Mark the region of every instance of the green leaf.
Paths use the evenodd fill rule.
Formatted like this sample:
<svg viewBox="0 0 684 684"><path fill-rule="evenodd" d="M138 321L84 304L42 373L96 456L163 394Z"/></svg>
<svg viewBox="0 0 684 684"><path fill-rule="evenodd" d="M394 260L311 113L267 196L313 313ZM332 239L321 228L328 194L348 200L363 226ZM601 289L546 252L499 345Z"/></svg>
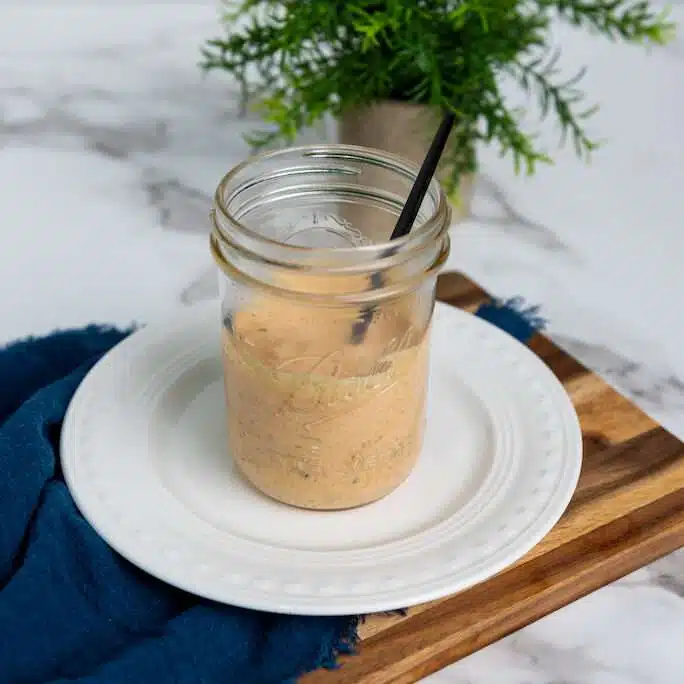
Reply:
<svg viewBox="0 0 684 684"><path fill-rule="evenodd" d="M497 145L520 173L533 173L538 164L551 162L530 132L521 130L518 115L499 91L502 78L511 76L529 98L541 118L548 117L556 121L561 139L569 142L583 159L599 146L588 137L583 127L598 107L586 103L581 87L584 69L569 77L563 75L561 52L552 45L550 29L554 16L608 38L634 44L665 45L675 34L668 13L651 7L645 0L420 0L238 0L227 5L222 23L223 35L207 40L200 48L200 66L204 71L224 72L240 85L243 102L258 100L259 113L272 128L249 137L256 147L292 141L300 130L323 117L386 98L399 98L457 112L461 131L447 157L454 188L460 175L476 169L475 141Z"/></svg>

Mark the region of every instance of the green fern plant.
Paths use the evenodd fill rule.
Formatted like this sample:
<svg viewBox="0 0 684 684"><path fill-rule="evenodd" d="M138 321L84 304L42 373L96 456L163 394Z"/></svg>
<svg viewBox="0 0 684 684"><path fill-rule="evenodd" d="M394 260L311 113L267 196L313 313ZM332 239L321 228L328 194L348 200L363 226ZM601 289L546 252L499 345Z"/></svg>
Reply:
<svg viewBox="0 0 684 684"><path fill-rule="evenodd" d="M257 148L279 141L292 142L300 130L313 125L328 113L338 117L346 111L388 99L431 105L435 112L451 109L458 117L446 159L452 191L462 175L476 170L475 145L480 141L497 144L502 154L510 155L517 171L533 173L538 162L550 162L533 135L521 129L519 113L508 105L501 89L502 77L512 77L532 96L536 96L542 115L556 116L563 140L570 139L579 156L587 156L597 145L585 132L585 121L597 108L586 106L580 84L584 71L569 79L562 77L558 66L559 53L548 48L550 26L555 17L613 39L631 43L665 44L675 29L663 11L652 10L646 0L241 0L224 14L225 35L207 42L202 50L204 70L224 70L237 79L245 102L256 102L270 130L255 133L249 140Z"/></svg>

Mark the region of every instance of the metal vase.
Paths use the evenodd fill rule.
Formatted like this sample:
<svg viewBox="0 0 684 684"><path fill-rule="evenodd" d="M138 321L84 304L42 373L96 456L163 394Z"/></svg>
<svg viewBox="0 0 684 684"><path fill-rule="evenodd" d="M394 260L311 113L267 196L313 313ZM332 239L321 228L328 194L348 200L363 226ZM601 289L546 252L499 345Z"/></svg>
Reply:
<svg viewBox="0 0 684 684"><path fill-rule="evenodd" d="M438 120L428 106L396 101L382 101L365 108L350 111L343 114L338 123L338 136L341 143L377 148L402 156L420 165L426 154ZM467 175L459 180L459 203L452 203L452 216L455 221L469 215L473 190L473 176ZM442 171L438 173L438 178L445 172L442 166Z"/></svg>

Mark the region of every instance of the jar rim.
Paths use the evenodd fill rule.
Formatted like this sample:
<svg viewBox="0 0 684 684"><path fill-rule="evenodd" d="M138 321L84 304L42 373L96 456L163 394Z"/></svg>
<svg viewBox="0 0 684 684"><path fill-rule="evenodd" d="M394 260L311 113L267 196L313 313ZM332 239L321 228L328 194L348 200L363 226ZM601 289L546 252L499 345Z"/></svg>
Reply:
<svg viewBox="0 0 684 684"><path fill-rule="evenodd" d="M294 146L252 155L232 168L220 181L214 196L214 209L216 213L213 232L215 240L236 246L235 235L227 235L222 223L226 222L232 231L240 236L239 244L252 254L273 255L275 250L283 257L276 260L298 266L308 267L313 261L324 268L327 261L333 258L336 265L348 260L350 264L362 262L368 269L379 260L387 258L388 252L401 258L402 253L419 251L447 230L451 213L447 198L438 181L432 178L427 195L432 197L435 207L431 215L407 235L396 239L349 247L310 247L282 242L259 233L236 219L226 207L226 199L230 186L245 170L262 162L290 157L337 161L357 161L379 166L402 176L412 184L419 172L418 165L398 155L375 148L333 143L323 144Z"/></svg>

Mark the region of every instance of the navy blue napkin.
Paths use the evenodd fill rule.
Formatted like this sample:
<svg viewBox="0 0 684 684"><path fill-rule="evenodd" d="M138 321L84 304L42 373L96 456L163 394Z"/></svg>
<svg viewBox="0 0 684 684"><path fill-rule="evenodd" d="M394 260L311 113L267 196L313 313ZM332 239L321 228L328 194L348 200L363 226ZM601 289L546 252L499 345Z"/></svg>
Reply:
<svg viewBox="0 0 684 684"><path fill-rule="evenodd" d="M79 514L61 476L58 453L60 429L68 403L85 374L104 353L126 336L127 332L94 326L18 342L0 351L0 615L0 683L5 684L72 683L107 684L284 684L294 682L300 674L322 667L333 667L338 654L353 651L359 617L306 617L277 615L221 605L181 592L143 573L112 551ZM516 305L492 302L478 313L525 342L540 322Z"/></svg>

